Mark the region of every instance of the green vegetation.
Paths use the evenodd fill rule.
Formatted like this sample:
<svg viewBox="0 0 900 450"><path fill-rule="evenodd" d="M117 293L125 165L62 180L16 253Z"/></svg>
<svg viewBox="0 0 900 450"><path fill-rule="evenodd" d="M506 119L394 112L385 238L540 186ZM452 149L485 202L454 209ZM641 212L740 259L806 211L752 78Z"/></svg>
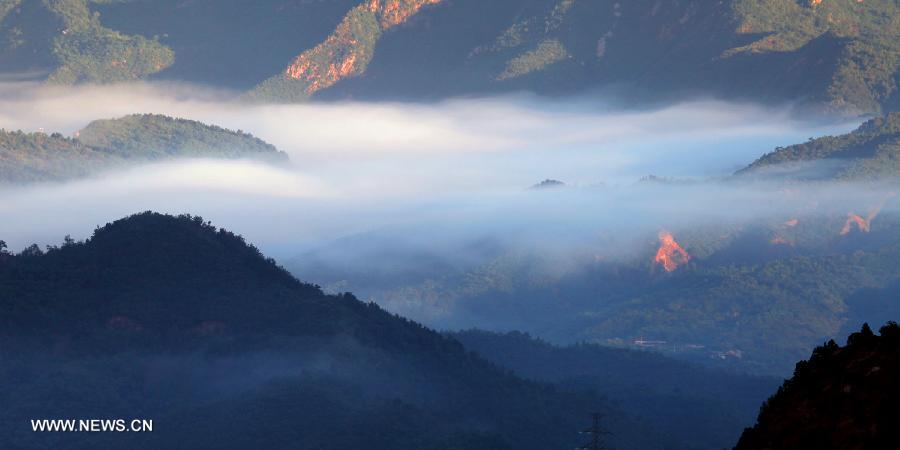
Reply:
<svg viewBox="0 0 900 450"><path fill-rule="evenodd" d="M90 123L78 133L78 140L88 146L124 158L135 158L153 160L176 156L188 157L244 158L248 157L269 158L276 160L285 160L287 155L280 152L272 145L241 131L230 131L214 125L208 125L192 120L178 119L162 115L142 114L107 120L98 120Z"/></svg>
<svg viewBox="0 0 900 450"><path fill-rule="evenodd" d="M868 180L884 178L895 178L900 176L900 113L891 113L886 116L869 120L852 132L841 136L828 136L812 139L806 143L780 148L763 156L746 168L739 171L736 175L810 179L825 179L832 178L848 180Z"/></svg>
<svg viewBox="0 0 900 450"><path fill-rule="evenodd" d="M561 42L554 39L549 39L541 41L535 49L528 51L513 59L508 63L506 69L496 78L500 81L519 77L534 72L542 70L553 64L566 59L570 56Z"/></svg>
<svg viewBox="0 0 900 450"><path fill-rule="evenodd" d="M284 161L288 157L274 147L246 133L235 132L189 120L147 114L127 116L119 119L94 121L78 133L78 138L68 138L58 134L11 132L0 130L0 183L15 183L56 180L85 176L100 170L132 164L176 157L235 158L253 158L271 161Z"/></svg>
<svg viewBox="0 0 900 450"><path fill-rule="evenodd" d="M0 22L0 64L10 72L50 71L55 82L111 82L138 79L170 67L162 76L250 90L249 97L278 101L304 101L313 96L332 98L431 98L524 89L547 93L570 93L615 85L629 104L673 99L698 93L763 102L795 101L816 111L846 115L879 114L897 110L900 93L897 88L900 53L900 6L893 0L844 1L734 0L699 6L691 3L549 0L479 2L466 1L406 0L307 2L285 10L277 0L262 0L253 15L244 15L237 4L226 3L213 11L197 4L166 0L154 2L65 0L1 1L0 8L8 17ZM179 54L175 65L173 51L152 37L159 36ZM102 21L91 11L103 11Z"/></svg>
<svg viewBox="0 0 900 450"><path fill-rule="evenodd" d="M81 143L77 140L64 137L58 134L11 132L0 130L0 182L15 183L54 180L63 178L85 176L101 167L108 167L116 162L116 157L95 150Z"/></svg>
<svg viewBox="0 0 900 450"><path fill-rule="evenodd" d="M84 82L107 83L136 80L160 71L174 63L174 53L169 49L155 40L149 40L140 36L128 36L102 26L98 14L91 13L85 0L43 0L49 9L60 18L65 27L54 41L52 50L59 63L59 67L50 75L50 82L65 84Z"/></svg>
<svg viewBox="0 0 900 450"><path fill-rule="evenodd" d="M250 98L263 100L293 102L305 100L317 91L330 87L342 79L363 74L373 56L376 44L381 34L381 30L376 14L364 5L360 5L349 12L331 36L318 46L303 53L281 74L276 75L260 84L249 93Z"/></svg>
<svg viewBox="0 0 900 450"><path fill-rule="evenodd" d="M667 342L655 349L669 355L706 364L762 374L783 374L815 344L842 332L848 324L855 326L862 320L888 320L900 313L891 300L900 293L900 242L895 232L898 218L887 209L871 221L869 233L851 228L846 236L840 234L847 218L846 214L801 216L798 224L787 230L759 223L736 226L707 226L672 231L691 256L689 263L668 274L652 262L657 246L653 240L631 259L595 259L593 252L605 249L602 241L588 245L584 255L552 255L503 249L479 257L477 264L457 267L415 255L405 262L417 268L402 275L329 266L310 254L310 265L298 260L290 267L298 273L313 274L325 284L349 280L351 289L405 315L424 320L440 328L475 327L496 330L525 329L556 343L588 342L632 348L637 337ZM773 242L777 232L785 234L785 242Z"/></svg>
<svg viewBox="0 0 900 450"><path fill-rule="evenodd" d="M0 23L2 23L7 14L15 8L20 4L22 0L0 0Z"/></svg>
<svg viewBox="0 0 900 450"><path fill-rule="evenodd" d="M900 58L900 5L893 0L841 1L829 0L806 2L791 0L743 0L735 2L734 9L739 24L738 31L745 34L766 34L761 39L725 52L726 57L742 53L790 52L799 50L814 40L825 36L837 39L841 42L840 54L836 56L836 70L825 75L831 78L826 92L813 93L832 110L846 112L880 112L882 104L890 99L897 89L897 73ZM821 76L810 72L809 76Z"/></svg>
<svg viewBox="0 0 900 450"><path fill-rule="evenodd" d="M797 363L794 373L762 407L756 424L744 432L735 450L804 448L829 449L864 448L894 448L900 438L896 424L900 422L900 390L896 382L900 372L900 326L890 321L876 336L866 323L859 332L849 335L846 346L842 347L831 340L815 349L809 359Z"/></svg>

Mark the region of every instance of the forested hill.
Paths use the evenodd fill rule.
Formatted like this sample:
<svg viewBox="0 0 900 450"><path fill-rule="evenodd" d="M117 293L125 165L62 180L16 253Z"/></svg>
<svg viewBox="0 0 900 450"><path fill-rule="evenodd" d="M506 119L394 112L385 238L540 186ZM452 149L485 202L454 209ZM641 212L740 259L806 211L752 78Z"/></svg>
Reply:
<svg viewBox="0 0 900 450"><path fill-rule="evenodd" d="M161 115L143 114L108 120L99 120L91 123L72 139L57 133L50 134L0 130L0 183L17 183L39 181L60 180L88 175L103 169L179 157L226 158L251 158L274 162L287 161L287 155L279 151L272 145L241 131L236 132L190 120L173 118Z"/></svg>
<svg viewBox="0 0 900 450"><path fill-rule="evenodd" d="M803 179L810 180L833 179L853 180L896 179L900 174L900 113L889 113L887 115L869 120L850 133L838 136L828 136L812 139L805 143L778 148L774 152L768 153L737 173L738 176L774 179Z"/></svg>
<svg viewBox="0 0 900 450"><path fill-rule="evenodd" d="M52 82L109 82L144 78L188 81L251 91L255 98L291 102L308 98L417 99L526 90L549 94L572 93L613 87L633 100L656 101L698 94L775 102L792 101L843 114L879 113L900 108L897 86L900 33L900 8L895 0L727 0L719 2L692 0L633 2L602 0L338 0L323 2L299 2L291 0L260 0L250 10L239 0L116 0L1 0L0 15L0 71L10 73L44 73Z"/></svg>
<svg viewBox="0 0 900 450"><path fill-rule="evenodd" d="M0 369L0 448L154 448L235 449L255 448L404 449L524 449L571 448L582 443L577 431L589 423L590 412L606 413L605 426L616 433L612 444L621 449L684 448L680 443L660 438L652 429L629 418L592 393L570 393L518 378L465 350L458 342L347 295L331 296L297 280L236 235L191 216L173 217L147 212L106 224L85 242L67 241L46 251L33 247L14 255L0 249L0 357L5 362ZM23 425L29 418L111 417L153 418L154 433L35 433Z"/></svg>
<svg viewBox="0 0 900 450"><path fill-rule="evenodd" d="M501 334L477 330L468 330L449 334L466 347L494 363L528 379L552 383L562 389L577 390L593 390L609 398L630 414L651 423L672 438L688 443L694 448L723 448L732 444L749 421L753 420L759 404L781 380L773 377L758 377L711 369L665 357L655 352L630 350L587 344L556 346L519 332Z"/></svg>
<svg viewBox="0 0 900 450"><path fill-rule="evenodd" d="M849 335L846 347L840 347L833 340L815 349L808 360L797 363L795 372L762 407L756 425L745 430L735 450L813 448L822 450L837 449L881 449L896 448L900 438L900 390L896 381L900 375L900 327L892 322L881 328L880 335L874 334L866 323L860 332Z"/></svg>

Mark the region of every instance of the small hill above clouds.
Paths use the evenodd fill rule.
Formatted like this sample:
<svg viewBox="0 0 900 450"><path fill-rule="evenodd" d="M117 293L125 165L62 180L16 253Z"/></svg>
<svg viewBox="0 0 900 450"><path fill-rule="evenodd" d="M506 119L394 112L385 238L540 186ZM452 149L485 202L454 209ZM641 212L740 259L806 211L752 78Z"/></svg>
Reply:
<svg viewBox="0 0 900 450"><path fill-rule="evenodd" d="M286 154L277 150L274 146L242 131L232 131L213 125L207 125L197 121L152 114L138 114L115 119L93 121L78 133L78 140L87 146L126 158L161 159L175 156L187 157L243 158L250 157L265 158L277 161L287 159Z"/></svg>
<svg viewBox="0 0 900 450"><path fill-rule="evenodd" d="M269 144L247 133L229 130L195 121L150 114L144 114L93 122L70 138L58 134L30 133L0 130L0 183L20 183L62 180L86 176L105 169L168 159L185 157L230 159L247 158L273 162L287 161L287 155Z"/></svg>
<svg viewBox="0 0 900 450"><path fill-rule="evenodd" d="M809 360L798 362L793 377L785 382L771 398L762 405L756 425L744 431L735 450L813 448L822 450L837 449L882 449L895 448L900 440L900 390L896 381L900 375L900 327L895 323L887 323L876 336L866 324L859 333L850 334L846 346L840 347L832 340L814 350Z"/></svg>
<svg viewBox="0 0 900 450"><path fill-rule="evenodd" d="M850 133L838 136L828 136L812 139L805 143L779 148L763 156L736 174L741 177L772 179L826 180L830 179L853 180L896 179L900 174L900 113L890 113L885 116L869 120Z"/></svg>

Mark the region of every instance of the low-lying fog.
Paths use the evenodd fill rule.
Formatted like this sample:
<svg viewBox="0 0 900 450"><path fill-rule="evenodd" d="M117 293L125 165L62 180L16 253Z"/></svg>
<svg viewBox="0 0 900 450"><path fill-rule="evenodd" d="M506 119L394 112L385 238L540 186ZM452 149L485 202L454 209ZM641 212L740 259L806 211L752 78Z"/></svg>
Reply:
<svg viewBox="0 0 900 450"><path fill-rule="evenodd" d="M85 239L97 225L143 210L196 214L243 235L268 254L282 260L350 235L391 229L397 244L464 256L463 247L484 238L495 238L521 245L577 247L582 239L600 233L622 232L620 242L652 236L660 229L690 226L694 223L788 216L816 201L838 211L876 201L877 193L843 187L788 192L775 187L750 187L716 183L674 185L635 182L644 175L700 179L726 176L777 146L801 142L813 136L843 133L856 127L860 121L839 123L798 120L788 109L700 100L652 110L612 111L596 98L549 100L526 96L459 100L428 104L356 103L289 105L247 105L231 94L187 86L147 84L70 88L0 83L0 128L55 131L70 135L93 120L135 113L160 113L251 132L290 154L292 165L281 168L249 161L184 160L137 167L72 182L0 188L0 237L16 252L34 241L42 245L59 243L66 234ZM571 187L547 191L526 189L547 178L564 181Z"/></svg>

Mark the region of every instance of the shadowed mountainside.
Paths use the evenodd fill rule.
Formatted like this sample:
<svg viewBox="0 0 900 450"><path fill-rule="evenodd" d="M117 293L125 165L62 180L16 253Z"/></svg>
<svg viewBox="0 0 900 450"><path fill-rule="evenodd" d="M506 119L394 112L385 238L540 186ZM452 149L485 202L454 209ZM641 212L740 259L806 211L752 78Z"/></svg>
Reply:
<svg viewBox="0 0 900 450"><path fill-rule="evenodd" d="M763 404L756 425L745 430L735 450L813 448L826 450L835 449L894 448L900 436L897 426L900 421L900 393L896 380L900 373L900 327L892 322L881 328L880 335L875 335L866 323L859 332L849 335L846 346L840 347L832 340L815 349L808 360L797 363L793 377L785 382L772 397Z"/></svg>
<svg viewBox="0 0 900 450"><path fill-rule="evenodd" d="M42 252L36 246L14 255L0 250L0 325L0 350L4 363L0 371L0 401L0 446L15 448L174 448L296 448L300 442L304 448L536 449L571 447L581 441L577 433L593 411L605 412L618 449L683 448L680 443L659 439L649 427L631 419L594 394L568 392L521 379L465 350L458 342L347 295L324 295L317 287L298 281L238 236L216 228L197 217L143 213L99 227L87 242L70 241ZM30 418L108 417L145 417L154 420L154 434L35 433L20 425Z"/></svg>

